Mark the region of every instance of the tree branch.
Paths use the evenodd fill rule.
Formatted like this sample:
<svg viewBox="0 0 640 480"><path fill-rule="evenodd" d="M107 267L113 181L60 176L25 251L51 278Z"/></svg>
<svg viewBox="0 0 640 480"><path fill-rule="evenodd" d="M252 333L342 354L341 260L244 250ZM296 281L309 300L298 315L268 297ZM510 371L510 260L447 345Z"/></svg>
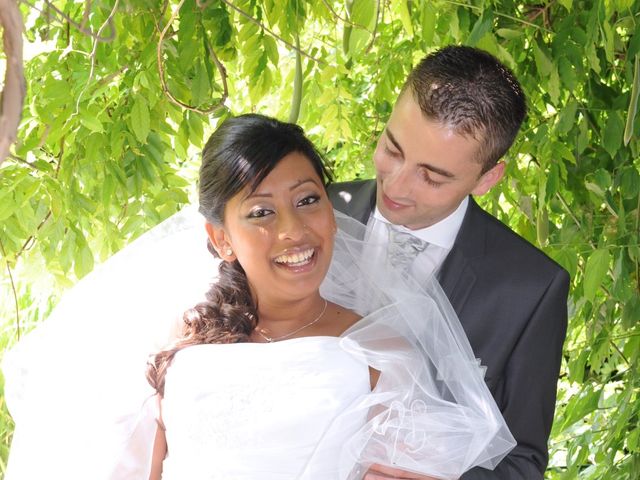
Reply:
<svg viewBox="0 0 640 480"><path fill-rule="evenodd" d="M8 155L11 144L16 140L18 127L20 122L24 99L26 92L26 87L23 70L23 43L22 39L23 27L22 18L18 7L14 0L0 0L0 24L3 28L3 45L6 58L6 67L4 87L0 107L0 165Z"/></svg>

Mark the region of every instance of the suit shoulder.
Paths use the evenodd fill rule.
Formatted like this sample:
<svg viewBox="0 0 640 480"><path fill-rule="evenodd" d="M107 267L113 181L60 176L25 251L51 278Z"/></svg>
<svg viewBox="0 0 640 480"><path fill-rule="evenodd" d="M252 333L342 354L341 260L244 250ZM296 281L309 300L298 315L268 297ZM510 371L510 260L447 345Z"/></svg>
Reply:
<svg viewBox="0 0 640 480"><path fill-rule="evenodd" d="M566 273L563 267L556 262L539 248L531 243L498 219L481 208L478 208L479 213L483 218L486 224L488 249L501 256L517 259L519 263L524 265L529 264L536 267L535 269L538 273L545 269L551 274L557 274L561 271Z"/></svg>
<svg viewBox="0 0 640 480"><path fill-rule="evenodd" d="M328 185L327 190L328 195L335 209L339 211L355 218L364 223L375 203L375 192L376 184L375 180L355 180L353 181L332 183Z"/></svg>
<svg viewBox="0 0 640 480"><path fill-rule="evenodd" d="M327 190L330 196L339 194L339 192L345 192L353 194L363 189L370 187L376 181L369 179L367 180L358 180L339 182L335 182L331 183L327 186Z"/></svg>

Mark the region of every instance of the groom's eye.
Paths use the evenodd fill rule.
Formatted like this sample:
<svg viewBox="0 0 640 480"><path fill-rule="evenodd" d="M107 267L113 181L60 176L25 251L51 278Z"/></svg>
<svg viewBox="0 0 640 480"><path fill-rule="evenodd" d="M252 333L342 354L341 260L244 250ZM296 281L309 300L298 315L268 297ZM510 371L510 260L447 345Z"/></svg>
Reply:
<svg viewBox="0 0 640 480"><path fill-rule="evenodd" d="M387 145L385 147L385 153L393 157L397 157L400 156L400 152L396 150L391 148Z"/></svg>

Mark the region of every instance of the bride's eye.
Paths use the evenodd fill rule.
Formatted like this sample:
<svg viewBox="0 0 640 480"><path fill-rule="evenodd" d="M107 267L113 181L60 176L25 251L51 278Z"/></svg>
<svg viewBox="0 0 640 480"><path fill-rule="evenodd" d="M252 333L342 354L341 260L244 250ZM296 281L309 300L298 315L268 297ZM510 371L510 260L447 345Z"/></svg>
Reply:
<svg viewBox="0 0 640 480"><path fill-rule="evenodd" d="M249 212L248 217L249 218L262 218L267 216L271 214L272 212L271 210L264 208L254 208Z"/></svg>
<svg viewBox="0 0 640 480"><path fill-rule="evenodd" d="M312 194L305 197L297 203L297 206L304 206L313 204L317 203L320 199L320 196L316 194Z"/></svg>

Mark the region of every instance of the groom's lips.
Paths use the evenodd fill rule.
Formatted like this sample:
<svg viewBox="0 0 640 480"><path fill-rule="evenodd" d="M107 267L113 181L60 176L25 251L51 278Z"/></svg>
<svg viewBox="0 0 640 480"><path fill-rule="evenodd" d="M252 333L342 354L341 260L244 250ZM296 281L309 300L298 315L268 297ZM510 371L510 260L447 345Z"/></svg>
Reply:
<svg viewBox="0 0 640 480"><path fill-rule="evenodd" d="M405 209L410 207L410 205L406 205L401 203L396 202L391 199L383 193L382 195L382 199L384 204L389 210L393 210L395 211Z"/></svg>

